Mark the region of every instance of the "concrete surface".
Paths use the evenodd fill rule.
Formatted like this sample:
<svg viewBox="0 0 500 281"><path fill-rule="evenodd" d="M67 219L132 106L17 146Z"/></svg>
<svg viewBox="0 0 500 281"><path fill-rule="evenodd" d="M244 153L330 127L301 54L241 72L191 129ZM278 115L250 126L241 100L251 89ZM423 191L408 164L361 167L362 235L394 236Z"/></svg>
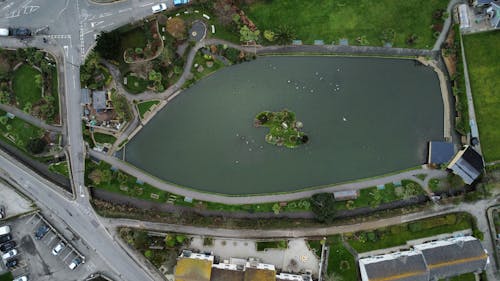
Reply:
<svg viewBox="0 0 500 281"><path fill-rule="evenodd" d="M32 202L27 199L23 196L22 196L11 187L4 183L0 181L0 205L3 205L5 207L6 215L7 215L6 219L30 212L36 209Z"/></svg>

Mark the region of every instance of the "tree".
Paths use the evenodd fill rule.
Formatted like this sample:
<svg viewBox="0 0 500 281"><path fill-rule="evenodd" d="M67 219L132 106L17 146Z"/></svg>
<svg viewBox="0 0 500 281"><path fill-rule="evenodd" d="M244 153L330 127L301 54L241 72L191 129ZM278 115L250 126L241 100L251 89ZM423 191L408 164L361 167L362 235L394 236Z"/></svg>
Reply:
<svg viewBox="0 0 500 281"><path fill-rule="evenodd" d="M274 37L277 43L281 45L285 45L290 44L293 39L296 37L294 29L291 26L287 25L280 25L276 30L274 35L276 35Z"/></svg>
<svg viewBox="0 0 500 281"><path fill-rule="evenodd" d="M111 100L118 118L121 120L126 120L124 121L130 120L131 116L131 110L127 100L124 96L120 95L114 90L111 94Z"/></svg>
<svg viewBox="0 0 500 281"><path fill-rule="evenodd" d="M97 40L95 49L103 58L112 60L117 58L121 54L117 51L120 50L121 42L121 38L120 33L116 30L114 30L110 32L102 32L97 36Z"/></svg>
<svg viewBox="0 0 500 281"><path fill-rule="evenodd" d="M240 41L245 42L257 42L259 38L260 32L259 30L252 31L245 25L243 25L240 29Z"/></svg>
<svg viewBox="0 0 500 281"><path fill-rule="evenodd" d="M311 200L312 206L312 210L316 217L320 222L331 223L334 221L336 213L336 208L335 204L336 204L332 193L320 193L312 196Z"/></svg>
<svg viewBox="0 0 500 281"><path fill-rule="evenodd" d="M40 138L30 139L27 145L27 149L33 154L38 154L42 153L47 145L47 142L42 138Z"/></svg>
<svg viewBox="0 0 500 281"><path fill-rule="evenodd" d="M151 70L148 75L149 80L153 82L155 89L158 92L162 92L164 89L162 82L162 76L161 72L153 70Z"/></svg>
<svg viewBox="0 0 500 281"><path fill-rule="evenodd" d="M40 74L36 74L34 77L34 81L37 87L40 88L42 87L42 81L43 83L42 75Z"/></svg>
<svg viewBox="0 0 500 281"><path fill-rule="evenodd" d="M264 38L270 42L274 41L275 37L275 33L273 31L269 30L265 30L264 33Z"/></svg>
<svg viewBox="0 0 500 281"><path fill-rule="evenodd" d="M272 207L272 209L274 213L275 215L276 213L276 215L280 213L281 208L279 204L277 203L275 203Z"/></svg>
<svg viewBox="0 0 500 281"><path fill-rule="evenodd" d="M186 36L186 27L185 23L183 19L179 17L173 17L173 18L167 21L166 29L174 38L179 39L184 39Z"/></svg>
<svg viewBox="0 0 500 281"><path fill-rule="evenodd" d="M26 103L23 108L23 111L29 114L31 113L32 108L32 104L30 102L26 102Z"/></svg>

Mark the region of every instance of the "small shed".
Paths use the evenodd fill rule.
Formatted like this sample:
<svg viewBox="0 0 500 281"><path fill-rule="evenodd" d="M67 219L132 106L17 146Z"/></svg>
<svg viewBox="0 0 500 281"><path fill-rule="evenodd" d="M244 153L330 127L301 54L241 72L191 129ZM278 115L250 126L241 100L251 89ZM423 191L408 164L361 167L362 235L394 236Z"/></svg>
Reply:
<svg viewBox="0 0 500 281"><path fill-rule="evenodd" d="M466 29L470 27L469 13L467 12L469 11L468 6L467 4L460 4L458 7L459 16L460 24L460 29Z"/></svg>
<svg viewBox="0 0 500 281"><path fill-rule="evenodd" d="M347 190L345 191L337 191L333 192L334 197L336 201L341 201L352 200L357 199L357 198L359 194L357 190Z"/></svg>
<svg viewBox="0 0 500 281"><path fill-rule="evenodd" d="M97 111L102 111L106 109L107 107L106 105L107 101L106 92L104 91L94 91L92 95L92 104L93 108Z"/></svg>
<svg viewBox="0 0 500 281"><path fill-rule="evenodd" d="M439 165L448 163L451 160L455 153L455 149L453 143L449 142L434 141L430 141L429 144L428 159L428 163L431 164Z"/></svg>
<svg viewBox="0 0 500 281"><path fill-rule="evenodd" d="M81 105L90 105L91 100L90 97L90 90L86 88L81 88L81 102L80 100Z"/></svg>

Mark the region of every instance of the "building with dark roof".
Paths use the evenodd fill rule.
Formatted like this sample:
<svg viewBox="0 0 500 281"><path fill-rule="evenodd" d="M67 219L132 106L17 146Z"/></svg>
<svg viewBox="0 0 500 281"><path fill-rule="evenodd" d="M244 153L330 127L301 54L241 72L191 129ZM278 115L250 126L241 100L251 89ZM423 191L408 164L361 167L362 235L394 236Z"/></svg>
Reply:
<svg viewBox="0 0 500 281"><path fill-rule="evenodd" d="M472 272L480 272L484 270L489 261L488 255L482 246L481 242L477 239L471 236L467 236L463 237L459 237L436 241L413 246L415 249L421 252L429 269L430 280L438 280L456 276Z"/></svg>
<svg viewBox="0 0 500 281"><path fill-rule="evenodd" d="M471 184L482 173L484 169L484 161L481 155L470 146L464 146L464 148L458 152L455 156L451 161L447 167L449 169L455 174L461 177L463 181L467 184Z"/></svg>
<svg viewBox="0 0 500 281"><path fill-rule="evenodd" d="M92 94L92 107L97 111L102 111L106 109L107 107L107 95L105 91L94 91Z"/></svg>
<svg viewBox="0 0 500 281"><path fill-rule="evenodd" d="M467 273L480 272L489 264L489 260L488 255L479 240L471 236L463 236L448 239L435 241L417 245L414 245L412 250L381 255L360 259L359 264L360 272L362 281L431 281L445 279Z"/></svg>
<svg viewBox="0 0 500 281"><path fill-rule="evenodd" d="M360 259L359 262L361 277L363 281L385 280L396 281L429 281L429 271L422 254L420 252L411 250L411 251L398 252L389 254L383 255Z"/></svg>
<svg viewBox="0 0 500 281"><path fill-rule="evenodd" d="M453 157L455 153L455 148L453 144L454 143L448 142L434 141L430 141L429 146L428 163L431 164L439 165L448 163Z"/></svg>

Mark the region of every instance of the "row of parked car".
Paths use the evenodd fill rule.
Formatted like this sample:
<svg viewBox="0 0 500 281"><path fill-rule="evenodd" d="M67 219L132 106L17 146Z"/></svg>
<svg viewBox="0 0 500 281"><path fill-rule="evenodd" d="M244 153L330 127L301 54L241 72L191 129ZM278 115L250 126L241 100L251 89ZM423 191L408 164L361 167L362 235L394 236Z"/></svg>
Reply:
<svg viewBox="0 0 500 281"><path fill-rule="evenodd" d="M50 229L47 225L43 224L37 228L34 235L36 240L41 240L50 230ZM61 241L55 245L51 251L52 255L57 256L66 248L66 244ZM83 262L82 261L79 257L75 257L71 262L69 265L69 269L73 270L79 265Z"/></svg>
<svg viewBox="0 0 500 281"><path fill-rule="evenodd" d="M12 238L10 226L6 225L0 227L0 250L2 253L1 257L6 266L10 269L18 265L18 260L16 257L19 253L15 247L17 246L15 241L12 240ZM14 279L14 281L28 281L27 276L19 276Z"/></svg>

